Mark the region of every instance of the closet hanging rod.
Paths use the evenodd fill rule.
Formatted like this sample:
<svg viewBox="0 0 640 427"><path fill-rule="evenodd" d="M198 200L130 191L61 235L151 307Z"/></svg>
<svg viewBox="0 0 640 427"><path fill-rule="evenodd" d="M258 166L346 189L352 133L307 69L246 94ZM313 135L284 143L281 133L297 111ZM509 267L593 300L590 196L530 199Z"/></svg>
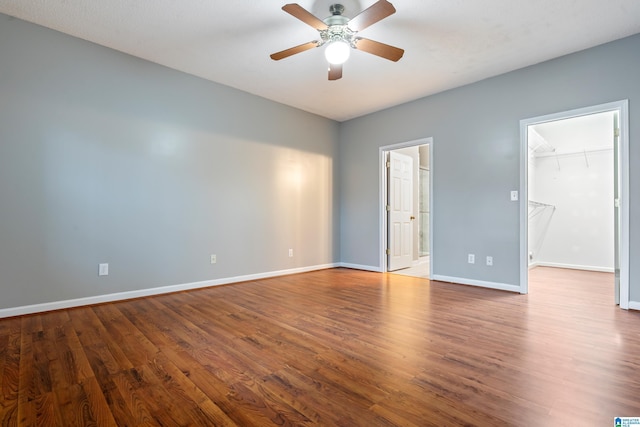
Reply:
<svg viewBox="0 0 640 427"><path fill-rule="evenodd" d="M599 147L588 149L579 149L568 151L545 152L535 153L535 158L546 157L556 157L576 155L583 155L586 153L592 153L599 152L612 151L614 146L602 146L604 147Z"/></svg>

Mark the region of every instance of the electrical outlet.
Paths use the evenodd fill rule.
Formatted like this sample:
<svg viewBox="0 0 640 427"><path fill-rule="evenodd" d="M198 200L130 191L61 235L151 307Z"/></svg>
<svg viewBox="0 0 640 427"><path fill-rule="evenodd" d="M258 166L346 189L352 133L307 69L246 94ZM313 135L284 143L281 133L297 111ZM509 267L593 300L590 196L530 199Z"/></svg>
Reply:
<svg viewBox="0 0 640 427"><path fill-rule="evenodd" d="M293 250L291 247L288 252L288 256L291 257L293 257Z"/></svg>
<svg viewBox="0 0 640 427"><path fill-rule="evenodd" d="M109 273L109 264L107 263L102 263L100 264L99 265L99 273L98 271L99 276L107 276Z"/></svg>
<svg viewBox="0 0 640 427"><path fill-rule="evenodd" d="M491 256L487 256L486 259L486 265L489 266L493 266L493 257Z"/></svg>
<svg viewBox="0 0 640 427"><path fill-rule="evenodd" d="M468 254L468 263L470 264L474 264L475 262L475 255L473 254Z"/></svg>
<svg viewBox="0 0 640 427"><path fill-rule="evenodd" d="M216 264L217 262L217 256L214 254L213 253L210 257L210 263L212 264Z"/></svg>
<svg viewBox="0 0 640 427"><path fill-rule="evenodd" d="M513 201L518 201L519 195L517 190L514 190L510 192L510 200Z"/></svg>

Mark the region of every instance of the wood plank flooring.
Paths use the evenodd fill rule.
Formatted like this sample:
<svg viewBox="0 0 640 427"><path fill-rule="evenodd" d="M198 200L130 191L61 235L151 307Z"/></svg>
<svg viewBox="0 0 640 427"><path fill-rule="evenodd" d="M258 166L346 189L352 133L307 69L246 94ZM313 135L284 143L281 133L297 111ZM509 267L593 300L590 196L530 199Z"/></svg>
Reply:
<svg viewBox="0 0 640 427"><path fill-rule="evenodd" d="M531 272L529 296L438 282L404 276L335 269L134 300L0 320L0 421L2 426L276 426L303 425L350 426L611 426L615 416L640 416L640 313L620 310L613 303L612 274L538 268Z"/></svg>

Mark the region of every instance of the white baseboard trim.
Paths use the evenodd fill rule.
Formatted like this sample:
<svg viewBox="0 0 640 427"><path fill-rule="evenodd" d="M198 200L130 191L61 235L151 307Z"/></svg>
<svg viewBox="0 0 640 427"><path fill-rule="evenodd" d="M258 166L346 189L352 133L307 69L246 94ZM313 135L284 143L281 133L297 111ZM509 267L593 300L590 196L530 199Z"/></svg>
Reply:
<svg viewBox="0 0 640 427"><path fill-rule="evenodd" d="M368 271L377 272L382 272L382 270L380 267L374 266L361 265L348 263L339 263L339 267L348 268L352 269Z"/></svg>
<svg viewBox="0 0 640 427"><path fill-rule="evenodd" d="M591 271L602 272L607 272L612 273L615 271L614 268L608 267L591 266L556 263L544 262L536 262L534 266L560 268Z"/></svg>
<svg viewBox="0 0 640 427"><path fill-rule="evenodd" d="M502 290L520 293L520 288L519 286L501 283L476 280L463 278L446 276L438 275L433 275L431 280L436 281L451 282L449 283L468 285L481 287L493 289Z"/></svg>
<svg viewBox="0 0 640 427"><path fill-rule="evenodd" d="M629 301L628 308L634 310L640 310L640 301Z"/></svg>
<svg viewBox="0 0 640 427"><path fill-rule="evenodd" d="M59 301L10 308L0 309L0 318L4 318L23 315L76 307L117 301L182 291L256 280L333 268L340 266L339 263L326 264L304 267L240 276L217 279L181 284L130 291Z"/></svg>

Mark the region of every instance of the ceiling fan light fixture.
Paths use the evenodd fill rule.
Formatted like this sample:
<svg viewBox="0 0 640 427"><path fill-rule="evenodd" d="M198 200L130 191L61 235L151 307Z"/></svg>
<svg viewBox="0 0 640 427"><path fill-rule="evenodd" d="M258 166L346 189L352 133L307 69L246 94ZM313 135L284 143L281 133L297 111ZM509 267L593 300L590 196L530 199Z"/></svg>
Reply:
<svg viewBox="0 0 640 427"><path fill-rule="evenodd" d="M290 3L283 6L283 10L318 31L321 40L315 40L280 51L270 55L273 60L277 61L314 48L324 46L325 57L330 64L328 76L328 80L339 80L342 76L342 64L347 62L352 48L395 62L402 58L405 50L379 42L356 36L360 31L395 13L397 9L387 0L377 0L374 4L361 12L351 19L343 15L345 8L342 4L332 4L329 9L332 15L322 20L311 13L297 3Z"/></svg>
<svg viewBox="0 0 640 427"><path fill-rule="evenodd" d="M350 55L351 47L346 41L340 40L336 40L328 43L325 49L325 57L330 64L339 65L345 63L348 59Z"/></svg>

